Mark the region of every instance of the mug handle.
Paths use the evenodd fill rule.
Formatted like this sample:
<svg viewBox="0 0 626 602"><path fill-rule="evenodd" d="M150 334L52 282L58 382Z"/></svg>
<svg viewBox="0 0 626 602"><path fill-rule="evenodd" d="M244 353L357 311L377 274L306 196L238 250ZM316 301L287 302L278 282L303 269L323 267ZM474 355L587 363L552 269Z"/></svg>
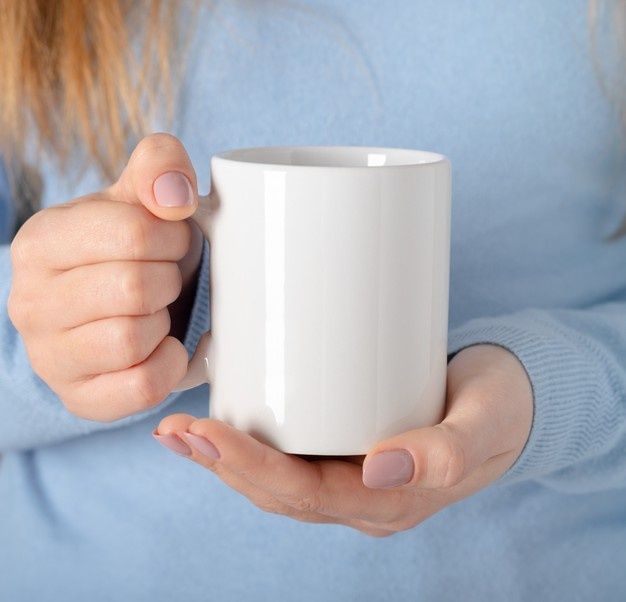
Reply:
<svg viewBox="0 0 626 602"><path fill-rule="evenodd" d="M175 392L187 390L209 382L209 358L211 339L211 332L207 331L201 336L191 359L188 364L186 374L172 391ZM213 190L206 196L199 196L199 203L197 209L189 218L197 224L201 230L205 239L210 242L209 235L209 227L211 218L211 214L215 206L216 198Z"/></svg>

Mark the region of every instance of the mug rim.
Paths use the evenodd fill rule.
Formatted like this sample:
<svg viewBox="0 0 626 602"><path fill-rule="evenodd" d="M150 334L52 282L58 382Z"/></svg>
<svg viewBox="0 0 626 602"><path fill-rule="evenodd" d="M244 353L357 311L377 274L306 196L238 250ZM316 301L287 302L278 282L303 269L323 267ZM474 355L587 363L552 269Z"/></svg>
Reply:
<svg viewBox="0 0 626 602"><path fill-rule="evenodd" d="M432 151L398 147L389 147L346 145L324 145L282 146L266 146L246 147L223 150L216 153L212 156L211 161L218 160L236 164L268 168L291 169L321 169L325 170L334 169L344 170L399 169L426 167L444 163L450 163L449 159L443 154ZM282 161L273 161L263 160L263 154L286 152L291 151L317 152L362 153L377 155L402 154L415 157L414 161L366 165L342 165L341 163L320 165L303 163L290 163ZM243 158L242 155L257 153L258 159Z"/></svg>

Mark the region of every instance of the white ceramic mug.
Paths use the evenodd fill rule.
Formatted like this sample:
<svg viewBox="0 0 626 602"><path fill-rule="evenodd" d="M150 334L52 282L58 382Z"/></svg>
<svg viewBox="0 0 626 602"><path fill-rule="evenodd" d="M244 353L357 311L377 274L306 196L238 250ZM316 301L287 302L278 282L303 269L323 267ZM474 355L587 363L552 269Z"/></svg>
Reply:
<svg viewBox="0 0 626 602"><path fill-rule="evenodd" d="M435 424L442 418L446 382L451 180L450 162L441 154L414 150L356 147L270 147L235 150L218 154L211 159L212 188L192 217L210 242L211 332L203 335L190 362L188 372L175 390L184 390L209 381L211 388L209 416L226 422L287 453L324 455L364 454L380 440L417 427Z"/></svg>

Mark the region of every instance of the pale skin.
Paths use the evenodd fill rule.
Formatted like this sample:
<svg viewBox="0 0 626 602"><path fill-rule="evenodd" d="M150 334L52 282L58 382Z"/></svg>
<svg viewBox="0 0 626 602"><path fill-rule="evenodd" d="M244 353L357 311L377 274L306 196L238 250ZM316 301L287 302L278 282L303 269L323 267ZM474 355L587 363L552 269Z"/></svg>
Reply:
<svg viewBox="0 0 626 602"><path fill-rule="evenodd" d="M70 413L93 420L112 421L152 407L164 400L185 374L188 356L181 340L187 323L201 251L201 234L188 218L196 209L198 200L195 172L182 144L173 136L158 134L146 138L137 146L119 180L106 190L40 211L23 225L12 242L13 280L8 309L10 318L22 336L34 371L53 389ZM498 346L485 344L468 347L455 355L448 365L446 412L441 424L409 431L376 444L366 455L343 458L307 458L280 452L247 434L215 420L176 413L163 419L154 433L174 439L178 448L260 508L304 522L342 524L379 538L412 528L445 507L471 495L497 480L517 459L529 436L533 411L532 388L524 368L513 354ZM390 450L406 450L414 465L407 483L391 487L366 487L362 476L374 454ZM171 171L185 174L193 189L194 201L186 207L160 207L156 202L153 187L156 177ZM203 453L185 433L204 437L219 451L218 460Z"/></svg>

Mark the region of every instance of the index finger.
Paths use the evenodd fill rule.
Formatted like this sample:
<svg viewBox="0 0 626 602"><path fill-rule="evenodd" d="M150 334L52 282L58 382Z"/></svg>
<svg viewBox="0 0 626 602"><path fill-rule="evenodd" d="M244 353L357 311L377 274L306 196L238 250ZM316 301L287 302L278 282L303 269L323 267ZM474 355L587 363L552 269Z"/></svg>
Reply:
<svg viewBox="0 0 626 602"><path fill-rule="evenodd" d="M26 243L27 248L17 255L25 261L38 267L43 266L55 270L68 270L78 266L109 261L139 260L154 261L180 261L188 252L191 239L191 227L186 221L166 221L158 218L141 205L133 205L109 199L105 194L86 196L68 204L52 207L33 216L24 226L21 234L22 246Z"/></svg>
<svg viewBox="0 0 626 602"><path fill-rule="evenodd" d="M188 427L187 432L204 438L216 447L220 455L218 460L229 470L246 478L249 482L299 511L314 512L339 518L359 519L375 523L392 522L401 512L401 507L407 502L410 491L372 490L363 485L361 468L357 463L338 460L325 460L309 462L294 455L283 453L220 421L211 419L198 419Z"/></svg>

